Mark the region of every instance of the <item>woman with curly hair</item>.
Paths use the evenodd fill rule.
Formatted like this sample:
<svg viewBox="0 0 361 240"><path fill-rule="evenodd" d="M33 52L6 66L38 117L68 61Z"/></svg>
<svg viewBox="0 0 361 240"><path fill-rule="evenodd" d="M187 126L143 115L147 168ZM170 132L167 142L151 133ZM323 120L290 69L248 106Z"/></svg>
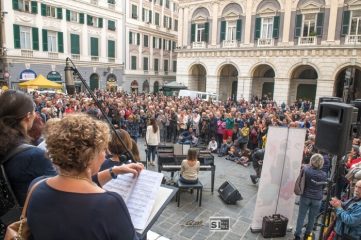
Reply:
<svg viewBox="0 0 361 240"><path fill-rule="evenodd" d="M38 240L59 239L138 239L126 206L122 198L116 193L104 191L100 186L121 173L133 173L136 177L143 168L141 164L131 164L113 167L98 173L99 169L105 158L105 152L108 147L110 136L108 124L84 114L70 114L46 128L45 137L49 157L57 167L59 174L39 183L34 190L30 198L27 213L28 224L33 238ZM97 177L99 185L93 184L92 175Z"/></svg>

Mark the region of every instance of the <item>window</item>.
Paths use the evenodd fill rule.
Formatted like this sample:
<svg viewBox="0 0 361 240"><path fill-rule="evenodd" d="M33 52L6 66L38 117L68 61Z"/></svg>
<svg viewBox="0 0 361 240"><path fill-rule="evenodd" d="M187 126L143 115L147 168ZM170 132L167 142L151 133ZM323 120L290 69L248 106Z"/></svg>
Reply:
<svg viewBox="0 0 361 240"><path fill-rule="evenodd" d="M177 31L178 31L178 20L175 19L174 22L174 30Z"/></svg>
<svg viewBox="0 0 361 240"><path fill-rule="evenodd" d="M92 26L100 28L104 27L103 26L103 18L99 18L88 15L87 16L87 24L88 26Z"/></svg>
<svg viewBox="0 0 361 240"><path fill-rule="evenodd" d="M93 56L99 56L99 39L94 37L91 37L90 40L90 55Z"/></svg>
<svg viewBox="0 0 361 240"><path fill-rule="evenodd" d="M351 14L352 15L351 20L350 26L349 35L361 35L361 10L356 10L358 11L352 11Z"/></svg>
<svg viewBox="0 0 361 240"><path fill-rule="evenodd" d="M144 57L143 60L143 69L144 71L148 71L148 60L149 62L148 57Z"/></svg>
<svg viewBox="0 0 361 240"><path fill-rule="evenodd" d="M31 28L27 27L20 26L20 45L21 49L31 49L32 44L31 41Z"/></svg>
<svg viewBox="0 0 361 240"><path fill-rule="evenodd" d="M173 2L173 10L174 12L178 12L178 7L177 3Z"/></svg>
<svg viewBox="0 0 361 240"><path fill-rule="evenodd" d="M170 1L169 0L165 0L165 7L169 9L170 7Z"/></svg>
<svg viewBox="0 0 361 240"><path fill-rule="evenodd" d="M57 32L48 31L47 42L48 40L48 51L51 52L57 52Z"/></svg>
<svg viewBox="0 0 361 240"><path fill-rule="evenodd" d="M226 40L231 41L236 40L236 21L229 21L231 22L227 22L227 31Z"/></svg>
<svg viewBox="0 0 361 240"><path fill-rule="evenodd" d="M138 45L140 45L140 35L139 33L129 32L129 44Z"/></svg>
<svg viewBox="0 0 361 240"><path fill-rule="evenodd" d="M312 13L308 14L304 14L303 17L302 35L304 37L315 36L316 34L316 18L317 14L315 13Z"/></svg>
<svg viewBox="0 0 361 240"><path fill-rule="evenodd" d="M132 4L131 6L132 8L132 18L134 19L138 19L138 14L137 13L138 11L137 6Z"/></svg>
<svg viewBox="0 0 361 240"><path fill-rule="evenodd" d="M113 40L108 40L108 58L115 58L115 41Z"/></svg>
<svg viewBox="0 0 361 240"><path fill-rule="evenodd" d="M205 24L197 24L196 27L196 31L195 42L200 42L205 41Z"/></svg>
<svg viewBox="0 0 361 240"><path fill-rule="evenodd" d="M143 44L144 47L149 47L149 39L148 35L144 35L143 38L144 43Z"/></svg>
<svg viewBox="0 0 361 240"><path fill-rule="evenodd" d="M109 20L108 21L108 30L116 31L114 30L116 30L115 21Z"/></svg>
<svg viewBox="0 0 361 240"><path fill-rule="evenodd" d="M154 71L159 71L159 59L154 59Z"/></svg>
<svg viewBox="0 0 361 240"><path fill-rule="evenodd" d="M156 37L153 37L153 48L160 49L160 43L161 45L160 40L160 39Z"/></svg>
<svg viewBox="0 0 361 240"><path fill-rule="evenodd" d="M55 18L57 17L56 12L57 14L57 10L56 7L50 6L47 5L46 8L46 16Z"/></svg>
<svg viewBox="0 0 361 240"><path fill-rule="evenodd" d="M137 57L135 56L131 56L131 70L136 70L137 68Z"/></svg>
<svg viewBox="0 0 361 240"><path fill-rule="evenodd" d="M18 10L25 12L31 13L31 1L29 0L18 0Z"/></svg>
<svg viewBox="0 0 361 240"><path fill-rule="evenodd" d="M70 11L70 21L73 22L78 22L78 13L74 11Z"/></svg>
<svg viewBox="0 0 361 240"><path fill-rule="evenodd" d="M163 28L164 27L170 29L171 27L171 22L170 24L171 18L167 16L164 16Z"/></svg>
<svg viewBox="0 0 361 240"><path fill-rule="evenodd" d="M268 17L266 18L262 18L261 33L261 39L271 39L273 36L273 17Z"/></svg>
<svg viewBox="0 0 361 240"><path fill-rule="evenodd" d="M168 60L164 60L164 71L167 72L168 72L168 66L169 68L168 64Z"/></svg>
<svg viewBox="0 0 361 240"><path fill-rule="evenodd" d="M177 61L173 61L173 72L177 72Z"/></svg>
<svg viewBox="0 0 361 240"><path fill-rule="evenodd" d="M143 8L142 11L142 21L148 23L152 23L152 11L148 9Z"/></svg>
<svg viewBox="0 0 361 240"><path fill-rule="evenodd" d="M77 34L70 34L71 46L71 54L80 54L80 36Z"/></svg>
<svg viewBox="0 0 361 240"><path fill-rule="evenodd" d="M160 20L159 22L160 17L159 13L155 12L155 25L160 26Z"/></svg>

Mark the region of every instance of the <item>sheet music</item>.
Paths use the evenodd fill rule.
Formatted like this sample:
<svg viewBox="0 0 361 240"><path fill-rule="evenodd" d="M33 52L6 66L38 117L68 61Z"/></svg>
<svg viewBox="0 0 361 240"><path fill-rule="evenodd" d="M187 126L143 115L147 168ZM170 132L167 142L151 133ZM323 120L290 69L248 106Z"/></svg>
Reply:
<svg viewBox="0 0 361 240"><path fill-rule="evenodd" d="M103 187L104 190L115 192L119 194L123 199L126 203L128 200L134 186L136 180L133 176L133 174L129 174L122 174L117 176L117 178L110 181L106 184Z"/></svg>

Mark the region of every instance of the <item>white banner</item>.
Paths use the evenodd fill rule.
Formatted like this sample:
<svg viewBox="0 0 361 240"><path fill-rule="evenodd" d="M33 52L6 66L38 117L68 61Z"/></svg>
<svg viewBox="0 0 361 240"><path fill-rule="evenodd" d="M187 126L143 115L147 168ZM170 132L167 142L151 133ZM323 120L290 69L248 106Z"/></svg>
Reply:
<svg viewBox="0 0 361 240"><path fill-rule="evenodd" d="M289 219L289 228L291 227L294 210L294 204L296 196L293 191L294 189L294 184L298 175L302 160L306 131L305 129L296 128L270 127L268 131L262 172L258 190L256 205L251 226L252 231L257 231L261 229L263 217L275 214L281 214Z"/></svg>

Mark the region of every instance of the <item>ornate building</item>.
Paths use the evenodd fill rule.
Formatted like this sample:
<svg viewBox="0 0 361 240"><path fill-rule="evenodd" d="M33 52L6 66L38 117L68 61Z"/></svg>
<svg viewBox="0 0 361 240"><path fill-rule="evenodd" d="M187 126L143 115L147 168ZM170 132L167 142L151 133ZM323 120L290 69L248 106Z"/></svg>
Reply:
<svg viewBox="0 0 361 240"><path fill-rule="evenodd" d="M249 99L253 96L261 97L267 95L279 102L291 103L298 99L308 99L317 104L319 96L335 96L342 97L347 88L351 98L361 98L361 0L222 0L215 0L211 1L203 0L180 0L179 20L177 81L183 83L193 90L212 92L218 93L221 100L229 98L238 99L242 98Z"/></svg>

